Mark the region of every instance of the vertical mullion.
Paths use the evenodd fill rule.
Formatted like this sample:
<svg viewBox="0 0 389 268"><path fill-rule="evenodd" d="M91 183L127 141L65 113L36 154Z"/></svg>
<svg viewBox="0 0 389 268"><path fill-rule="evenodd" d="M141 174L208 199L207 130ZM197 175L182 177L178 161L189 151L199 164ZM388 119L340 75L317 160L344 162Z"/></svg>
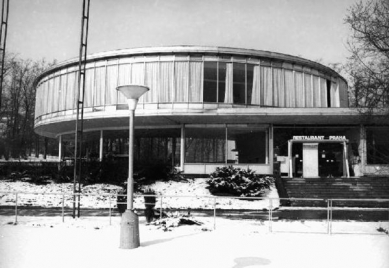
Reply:
<svg viewBox="0 0 389 268"><path fill-rule="evenodd" d="M118 57L117 62L117 73L116 82L116 86L119 86L119 65L120 67L119 61L120 61ZM119 91L115 89L116 93L116 101L115 106L117 107L116 105L118 104L119 96Z"/></svg>
<svg viewBox="0 0 389 268"><path fill-rule="evenodd" d="M244 66L245 66L245 105L247 105L247 59Z"/></svg>
<svg viewBox="0 0 389 268"><path fill-rule="evenodd" d="M186 91L186 101L189 105L189 91L191 80L190 72L191 68L191 64L190 57L188 54L187 58L188 56L187 60L188 64L188 74L187 72L188 81Z"/></svg>
<svg viewBox="0 0 389 268"><path fill-rule="evenodd" d="M102 103L104 107L104 110L107 103L106 102L108 92L107 91L107 83L108 73L107 68L108 64L108 60L106 60L105 63L105 74L104 78L105 76L104 83L104 94L102 95L103 97Z"/></svg>
<svg viewBox="0 0 389 268"><path fill-rule="evenodd" d="M305 73L303 70L302 75L302 96L303 100L302 101L303 107L308 107L307 102L306 104L306 100L305 93L306 95L305 84Z"/></svg>
<svg viewBox="0 0 389 268"><path fill-rule="evenodd" d="M217 90L216 95L216 103L220 102L219 101L219 59L218 59L216 67L216 92Z"/></svg>
<svg viewBox="0 0 389 268"><path fill-rule="evenodd" d="M225 130L225 164L229 163L228 162L228 130L227 125L224 126Z"/></svg>
<svg viewBox="0 0 389 268"><path fill-rule="evenodd" d="M92 102L92 109L96 104L96 100L97 102L96 97L96 76L97 78L96 73L96 63L95 61L93 68L93 77L92 94L92 98L91 96Z"/></svg>
<svg viewBox="0 0 389 268"><path fill-rule="evenodd" d="M273 70L273 66L271 63L270 70L270 78L271 82L272 96L271 101L272 101L271 105L274 106L275 106L276 100L276 96L274 86ZM278 97L278 94L277 95Z"/></svg>
<svg viewBox="0 0 389 268"><path fill-rule="evenodd" d="M170 101L172 105L172 109L173 107L175 92L175 55L172 62L173 63L169 62L171 63L169 64L173 64L172 77L170 77L170 73L169 71L169 75L170 78L168 79L172 79L171 84L170 82L171 86Z"/></svg>

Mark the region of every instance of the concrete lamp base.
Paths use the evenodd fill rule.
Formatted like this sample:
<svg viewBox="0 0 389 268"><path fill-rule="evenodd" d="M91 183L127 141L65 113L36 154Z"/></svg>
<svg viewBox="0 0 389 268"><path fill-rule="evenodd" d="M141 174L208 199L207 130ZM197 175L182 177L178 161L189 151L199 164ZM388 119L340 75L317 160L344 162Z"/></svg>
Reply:
<svg viewBox="0 0 389 268"><path fill-rule="evenodd" d="M140 246L139 229L139 224L138 215L136 214L131 210L127 209L122 215L121 223L120 238L120 248L123 249L131 249L136 248Z"/></svg>

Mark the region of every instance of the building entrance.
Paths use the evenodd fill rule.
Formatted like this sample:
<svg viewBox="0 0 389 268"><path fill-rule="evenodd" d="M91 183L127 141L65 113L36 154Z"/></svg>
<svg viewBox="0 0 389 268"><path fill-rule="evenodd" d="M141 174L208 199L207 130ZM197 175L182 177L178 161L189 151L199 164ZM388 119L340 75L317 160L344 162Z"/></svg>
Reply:
<svg viewBox="0 0 389 268"><path fill-rule="evenodd" d="M323 136L294 136L293 139L288 141L288 151L289 173L289 177L304 177L308 178L323 177L340 177L342 176L349 177L347 150L347 140L343 137L331 136L327 139Z"/></svg>
<svg viewBox="0 0 389 268"><path fill-rule="evenodd" d="M303 144L301 143L294 143L292 149L292 164L293 176L296 177L302 177L303 175Z"/></svg>
<svg viewBox="0 0 389 268"><path fill-rule="evenodd" d="M343 176L344 172L344 165L343 160L344 158L343 145L339 143L322 143L318 145L319 163L319 177L339 177Z"/></svg>

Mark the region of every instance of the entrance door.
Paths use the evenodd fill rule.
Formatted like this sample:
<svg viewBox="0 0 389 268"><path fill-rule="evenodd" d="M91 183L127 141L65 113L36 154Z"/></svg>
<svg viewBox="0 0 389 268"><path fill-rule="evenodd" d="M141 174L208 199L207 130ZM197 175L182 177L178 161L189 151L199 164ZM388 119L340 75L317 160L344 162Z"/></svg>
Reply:
<svg viewBox="0 0 389 268"><path fill-rule="evenodd" d="M303 156L304 160L303 165L303 177L310 178L315 178L319 177L318 153L318 143L303 143Z"/></svg>
<svg viewBox="0 0 389 268"><path fill-rule="evenodd" d="M303 156L302 143L294 143L292 147L292 164L293 176L296 177L302 177L303 175Z"/></svg>
<svg viewBox="0 0 389 268"><path fill-rule="evenodd" d="M319 146L319 177L340 177L344 174L343 169L343 144L339 143L320 143Z"/></svg>

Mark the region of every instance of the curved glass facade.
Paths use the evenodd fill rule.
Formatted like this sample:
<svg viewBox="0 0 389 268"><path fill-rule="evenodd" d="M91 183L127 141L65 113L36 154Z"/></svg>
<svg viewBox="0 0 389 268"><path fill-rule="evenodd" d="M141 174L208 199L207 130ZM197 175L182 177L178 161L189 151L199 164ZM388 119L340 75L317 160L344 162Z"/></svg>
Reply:
<svg viewBox="0 0 389 268"><path fill-rule="evenodd" d="M105 107L125 104L126 100L116 89L117 85L132 84L139 84L148 86L152 89L139 99L139 103L165 104L180 103L209 103L267 107L299 107L303 108L322 107L348 107L347 84L343 79L325 74L315 69L285 62L264 60L260 58L224 56L192 55L175 55L170 55L157 56L153 55L137 56L128 56L115 59L97 59L87 64L84 104L86 112L105 110ZM75 65L60 69L41 78L37 86L35 118L39 120L42 115L62 116L75 109L77 86L77 75L78 69Z"/></svg>
<svg viewBox="0 0 389 268"><path fill-rule="evenodd" d="M347 82L334 71L322 65L293 56L261 51L227 48L193 47L169 47L136 49L102 53L90 56L86 65L84 105L84 128L86 144L83 154L103 159L112 155L127 157L128 110L127 101L116 88L121 85L135 84L148 86L150 90L139 99L135 119L135 159L138 163L163 161L168 162L189 174L208 174L220 165L233 165L254 170L263 174L272 174L274 155L274 138L273 129L275 125L321 124L325 125L349 121L349 110L328 108L348 108ZM35 131L40 135L59 138L63 151L59 158L71 157L70 143L75 128L78 87L78 60L73 60L55 66L41 75L36 82Z"/></svg>

